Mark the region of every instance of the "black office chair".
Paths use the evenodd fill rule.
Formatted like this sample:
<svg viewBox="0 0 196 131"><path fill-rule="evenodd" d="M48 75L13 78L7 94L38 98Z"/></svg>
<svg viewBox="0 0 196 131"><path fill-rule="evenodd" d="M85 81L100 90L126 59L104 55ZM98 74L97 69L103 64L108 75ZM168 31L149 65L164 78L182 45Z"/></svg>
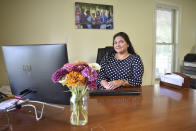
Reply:
<svg viewBox="0 0 196 131"><path fill-rule="evenodd" d="M100 64L103 57L107 54L112 54L110 53L114 52L113 46L108 46L104 48L98 48L97 59L96 58L96 63Z"/></svg>

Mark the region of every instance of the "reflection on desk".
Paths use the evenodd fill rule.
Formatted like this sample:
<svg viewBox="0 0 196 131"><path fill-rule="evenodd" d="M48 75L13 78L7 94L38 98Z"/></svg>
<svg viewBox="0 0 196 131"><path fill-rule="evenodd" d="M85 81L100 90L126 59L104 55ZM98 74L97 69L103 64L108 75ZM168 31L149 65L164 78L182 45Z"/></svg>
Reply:
<svg viewBox="0 0 196 131"><path fill-rule="evenodd" d="M176 89L164 88L157 86L142 86L142 95L132 96L101 96L89 97L88 102L88 113L89 120L87 126L71 126L69 120L70 116L69 105L65 105L65 111L57 110L51 107L47 107L43 119L38 122L34 120L34 117L28 109L20 112L10 112L9 114L11 121L12 127L14 131L23 130L27 130L46 131L50 130L61 131L63 130L68 131L95 131L99 130L108 131L129 131L133 130L148 131L148 130L153 131L161 130L165 131L196 130L196 93L191 89Z"/></svg>

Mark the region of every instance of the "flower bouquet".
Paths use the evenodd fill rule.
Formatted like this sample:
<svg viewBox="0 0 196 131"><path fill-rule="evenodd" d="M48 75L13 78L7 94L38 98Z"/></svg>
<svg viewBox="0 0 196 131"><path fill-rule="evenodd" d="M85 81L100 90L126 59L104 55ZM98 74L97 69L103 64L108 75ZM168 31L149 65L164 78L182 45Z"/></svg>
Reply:
<svg viewBox="0 0 196 131"><path fill-rule="evenodd" d="M95 81L98 77L98 75L97 70L101 69L99 65L95 63L91 64L87 64L86 62L77 62L73 64L68 63L66 64L61 68L56 71L52 76L52 81L55 83L59 82L60 83L64 86L65 84L69 89L69 90L72 94L72 96L70 100L71 108L71 114L70 121L72 125L83 125L87 124L88 120L87 104L87 100L86 91L89 89L96 90L97 86Z"/></svg>

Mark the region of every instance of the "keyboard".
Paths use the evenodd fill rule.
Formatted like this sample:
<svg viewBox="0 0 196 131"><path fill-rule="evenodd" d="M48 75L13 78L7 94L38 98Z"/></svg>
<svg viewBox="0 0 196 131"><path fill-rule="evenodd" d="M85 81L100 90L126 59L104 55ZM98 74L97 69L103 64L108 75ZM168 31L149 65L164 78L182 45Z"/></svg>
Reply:
<svg viewBox="0 0 196 131"><path fill-rule="evenodd" d="M141 94L141 92L137 90L131 89L127 89L129 90L99 90L91 91L89 92L89 96L115 96L130 95L137 95Z"/></svg>

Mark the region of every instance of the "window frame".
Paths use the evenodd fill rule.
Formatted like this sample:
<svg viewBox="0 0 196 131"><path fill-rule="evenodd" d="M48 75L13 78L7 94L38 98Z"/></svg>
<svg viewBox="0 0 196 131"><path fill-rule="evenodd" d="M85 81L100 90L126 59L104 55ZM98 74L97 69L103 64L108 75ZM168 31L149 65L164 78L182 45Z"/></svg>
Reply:
<svg viewBox="0 0 196 131"><path fill-rule="evenodd" d="M154 66L154 76L155 80L160 79L160 77L157 77L156 70L155 71L156 67L156 53L157 55L156 49L157 45L172 45L172 59L171 72L176 71L177 71L178 65L178 48L179 42L178 44L179 39L178 41L179 31L179 9L176 7L163 4L157 4L155 7L155 49ZM171 17L172 23L171 40L171 43L163 42L157 42L157 11L160 10L171 11L172 13L172 19ZM160 75L159 73L158 75Z"/></svg>

